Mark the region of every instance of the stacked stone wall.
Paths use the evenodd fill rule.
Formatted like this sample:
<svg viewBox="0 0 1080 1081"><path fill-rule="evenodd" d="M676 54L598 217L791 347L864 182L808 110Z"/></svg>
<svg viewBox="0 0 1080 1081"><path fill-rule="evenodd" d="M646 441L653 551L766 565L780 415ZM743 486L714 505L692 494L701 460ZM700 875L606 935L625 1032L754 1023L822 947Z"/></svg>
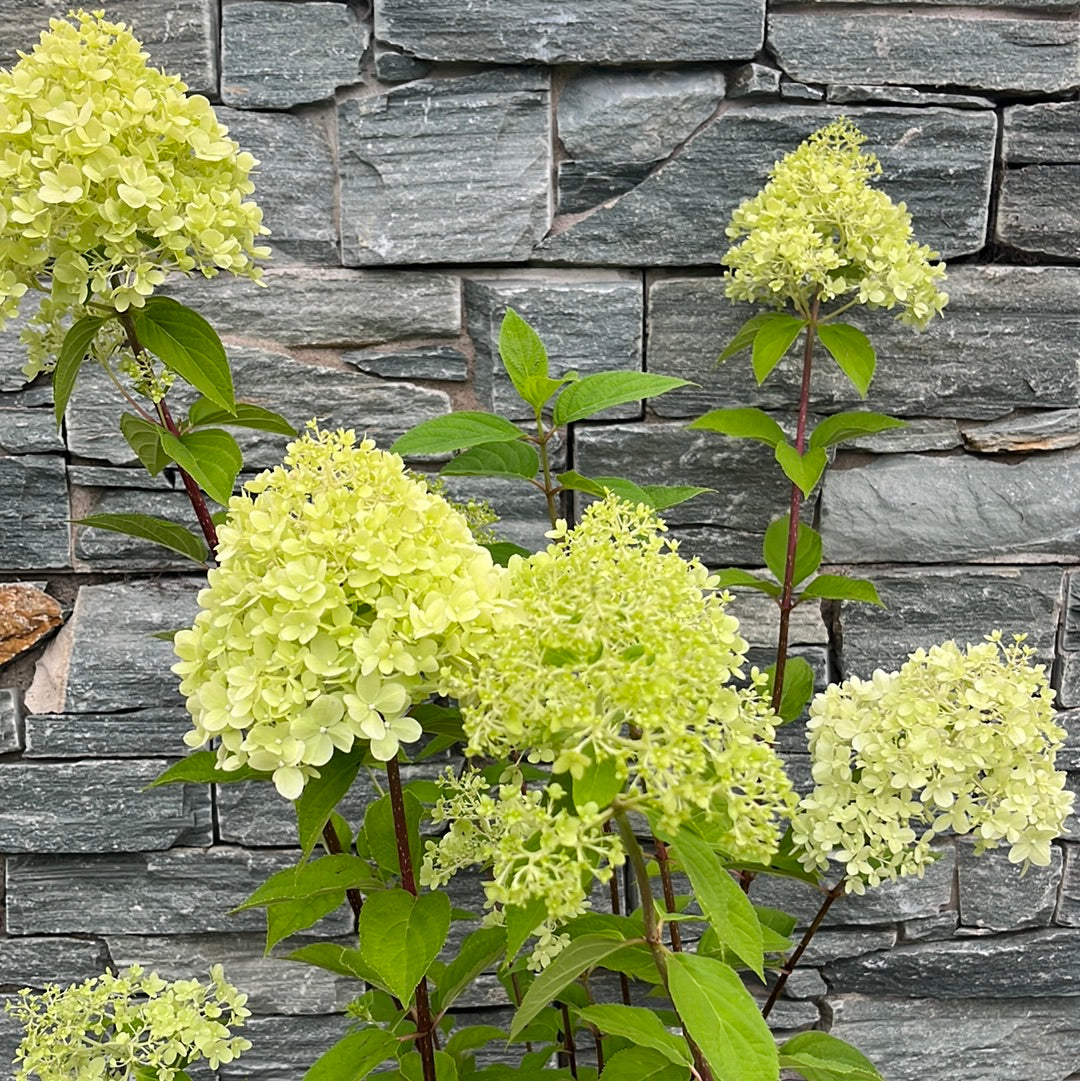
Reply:
<svg viewBox="0 0 1080 1081"><path fill-rule="evenodd" d="M780 481L768 453L685 428L705 409L757 404L788 424L797 389L789 372L760 387L737 361L715 368L716 354L746 314L724 299L720 266L729 211L760 186L773 160L841 111L858 121L884 165L883 187L911 208L918 233L950 262L950 308L922 337L883 319L865 321L880 353L868 407L903 415L909 426L839 452L814 506L829 560L874 578L888 607L800 611L794 644L825 680L897 665L916 646L951 637L973 642L993 627L1025 632L1052 673L1070 742L1060 763L1080 793L1080 26L1075 0L929 3L729 0L384 0L345 3L266 0L111 0L109 14L132 22L154 59L212 98L235 137L262 161L256 180L275 255L263 292L242 281L180 282L169 289L205 313L227 340L240 396L303 421L354 427L386 445L414 423L459 408L515 409L495 348L501 315L512 305L541 331L559 371L634 367L688 378L698 385L575 427L558 453L582 472L705 485L715 491L672 511L672 530L709 563L755 566L765 525L784 508ZM71 525L85 513L141 511L188 521L186 497L171 472L149 479L117 432L117 399L101 373L84 373L58 434L47 382L24 383L17 325L0 336L0 659L0 770L0 996L137 961L170 975L192 974L218 959L251 997L253 1050L219 1080L297 1081L316 1054L342 1034L350 987L330 974L262 957L259 915L225 913L268 874L293 859L291 810L268 789L252 786L144 788L162 766L182 754L186 719L159 632L191 619L197 582L187 567L132 539ZM837 904L774 1016L782 1029L824 1026L862 1047L890 1081L1062 1081L1080 1078L1080 820L1073 816L1050 864L1021 878L1001 854L975 860L968 841L947 842L928 876ZM545 524L531 489L492 482L454 489L492 497L508 539L537 544ZM0 0L0 63L8 64L65 1ZM812 407L819 415L859 405L841 375L821 371ZM772 632L768 610L746 598L737 609L762 661ZM242 439L251 470L278 462L284 441L255 432ZM64 609L60 633L21 649L58 620L38 594L3 586L18 581L43 589ZM497 1017L506 1005L490 980L468 1002ZM771 885L762 896L806 913L810 898ZM795 775L808 774L798 732L783 733ZM8 1061L17 1033L0 1013L0 1062ZM339 913L319 933L346 929Z"/></svg>

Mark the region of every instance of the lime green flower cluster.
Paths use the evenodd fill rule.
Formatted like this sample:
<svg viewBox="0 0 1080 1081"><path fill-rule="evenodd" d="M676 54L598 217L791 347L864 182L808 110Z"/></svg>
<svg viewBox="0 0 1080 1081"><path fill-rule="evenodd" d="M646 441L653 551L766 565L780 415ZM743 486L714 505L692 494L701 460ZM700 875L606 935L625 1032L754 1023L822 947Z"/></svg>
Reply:
<svg viewBox="0 0 1080 1081"><path fill-rule="evenodd" d="M723 848L745 858L767 862L777 845L777 822L795 805L790 784L771 745L774 719L757 676L749 688L731 686L730 677L740 674L747 646L726 606L729 596L715 592L715 581L698 561L684 561L651 510L609 497L590 506L578 527L568 532L564 522L549 535L557 542L526 560L511 560L511 594L524 608L523 622L510 634L498 637L479 661L449 683L460 702L471 753L504 758L520 753L580 780L591 767L611 771L623 792L622 804L657 814L664 828L674 830L691 819Z"/></svg>
<svg viewBox="0 0 1080 1081"><path fill-rule="evenodd" d="M900 321L921 328L946 305L947 297L935 284L946 277L938 253L914 242L910 216L903 203L894 205L885 193L870 186L870 180L882 171L877 158L860 150L865 138L847 118L840 118L817 132L773 167L766 187L735 210L725 232L736 243L723 258L728 268L727 295L733 299L784 307L789 301L798 312L807 316L815 293L825 302L841 298L873 308L901 308Z"/></svg>
<svg viewBox="0 0 1080 1081"><path fill-rule="evenodd" d="M507 575L474 540L464 517L406 473L401 457L377 450L369 439L356 445L353 432L320 433L312 423L310 432L290 445L283 466L262 474L246 485L247 495L231 498L229 519L219 532L218 567L210 571L194 627L176 634L177 672L195 727L185 738L191 747L219 737L218 763L229 771L245 765L271 772L280 794L293 799L337 750L348 751L357 739L370 740L371 754L383 761L395 757L399 744L418 740L422 729L406 710L435 691L443 692L452 674L486 648L491 633L514 622L514 607L507 599Z"/></svg>
<svg viewBox="0 0 1080 1081"><path fill-rule="evenodd" d="M204 96L186 96L182 80L147 66L147 55L125 25L106 21L103 12L77 12L68 20L54 19L34 49L0 77L0 326L16 314L20 298L48 278L51 303L38 316L39 324L57 323L63 314L85 314L83 306L93 299L119 312L142 305L172 270L198 271L208 277L224 270L258 280L261 272L254 261L270 254L255 238L266 233L259 208L245 197L255 189L248 176L257 161L230 139ZM45 361L39 354L31 364L39 368Z"/></svg>
<svg viewBox="0 0 1080 1081"><path fill-rule="evenodd" d="M815 789L802 800L793 824L793 838L808 869L827 867L830 857L846 865L847 889L855 893L906 874L921 874L933 857L931 841L946 830L975 835L977 851L1007 843L1011 862L1046 866L1051 860L1051 841L1060 834L1075 797L1063 789L1066 777L1053 766L1066 732L1056 725L1044 668L1029 662L1034 651L1020 643L1003 645L998 631L964 652L953 641L915 652L897 673L875 672L870 680L849 679L814 698L808 723Z"/></svg>
<svg viewBox="0 0 1080 1081"><path fill-rule="evenodd" d="M91 1081L129 1081L137 1077L153 1077L160 1081L174 1081L192 1064L205 1059L211 1069L232 1061L252 1046L249 1040L232 1035L231 1029L241 1027L250 1013L245 1007L247 997L225 980L220 964L210 968L210 986L191 979L169 983L135 965L117 975L107 974L64 989L50 984L40 996L24 989L18 998L5 1007L25 1028L25 1035L16 1053L16 1081Z"/></svg>

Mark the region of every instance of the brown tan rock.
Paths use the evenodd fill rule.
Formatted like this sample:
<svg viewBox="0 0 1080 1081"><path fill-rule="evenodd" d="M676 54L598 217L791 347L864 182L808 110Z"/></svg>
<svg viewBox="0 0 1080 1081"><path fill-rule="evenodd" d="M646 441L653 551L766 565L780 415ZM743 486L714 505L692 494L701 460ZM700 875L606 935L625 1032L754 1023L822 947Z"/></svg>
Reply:
<svg viewBox="0 0 1080 1081"><path fill-rule="evenodd" d="M5 664L27 650L61 624L63 620L60 605L52 597L30 585L20 583L0 584L0 665Z"/></svg>

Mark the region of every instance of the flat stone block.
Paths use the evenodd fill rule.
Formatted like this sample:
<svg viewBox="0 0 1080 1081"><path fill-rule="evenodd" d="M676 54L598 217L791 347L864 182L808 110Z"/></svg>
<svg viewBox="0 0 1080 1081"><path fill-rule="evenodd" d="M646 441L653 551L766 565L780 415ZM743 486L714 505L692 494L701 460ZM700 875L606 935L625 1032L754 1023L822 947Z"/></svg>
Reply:
<svg viewBox="0 0 1080 1081"><path fill-rule="evenodd" d="M611 162L587 160L558 162L557 173L558 213L563 215L583 213L619 197L643 182L659 162Z"/></svg>
<svg viewBox="0 0 1080 1081"><path fill-rule="evenodd" d="M375 6L375 38L401 47L416 55L437 60L468 60L495 63L541 62L547 64L576 63L620 64L638 61L685 62L752 58L763 45L764 4L756 0L722 0L710 8L706 19L694 0L656 0L646 8L632 0L578 0L570 10L539 0L476 0L464 6L449 0L378 0Z"/></svg>
<svg viewBox="0 0 1080 1081"><path fill-rule="evenodd" d="M28 715L24 722L26 741L25 758L140 758L150 756L176 756L186 752L182 737L192 727L190 717L182 707L141 709L122 713L81 713Z"/></svg>
<svg viewBox="0 0 1080 1081"><path fill-rule="evenodd" d="M728 79L727 96L731 98L740 98L766 96L775 96L779 94L781 73L777 68L752 62L738 66Z"/></svg>
<svg viewBox="0 0 1080 1081"><path fill-rule="evenodd" d="M1054 92L1076 87L1080 60L1080 26L1064 12L1055 17L1040 13L1030 16L994 11L980 11L977 16L929 10L816 11L812 9L771 11L768 23L769 44L782 69L792 78L817 83L866 83L968 87L982 91Z"/></svg>
<svg viewBox="0 0 1080 1081"><path fill-rule="evenodd" d="M47 984L54 983L66 984L83 981L102 974L109 962L109 955L103 942L97 939L71 938L0 938L0 970L3 984L40 990Z"/></svg>
<svg viewBox="0 0 1080 1081"><path fill-rule="evenodd" d="M30 409L0 406L0 450L10 455L62 453L65 448L58 432L52 409Z"/></svg>
<svg viewBox="0 0 1080 1081"><path fill-rule="evenodd" d="M216 1073L217 1081L294 1081L302 1075L301 1071L347 1034L354 1022L342 1016L279 1016L249 1017L242 1031L254 1046L235 1061L221 1064Z"/></svg>
<svg viewBox="0 0 1080 1081"><path fill-rule="evenodd" d="M818 966L837 959L862 956L892 949L898 940L896 929L871 929L822 930L817 932L800 960L801 965Z"/></svg>
<svg viewBox="0 0 1080 1081"><path fill-rule="evenodd" d="M65 568L70 566L69 511L64 459L58 455L0 456L0 570L24 571Z"/></svg>
<svg viewBox="0 0 1080 1081"><path fill-rule="evenodd" d="M295 105L330 98L338 85L358 82L360 59L368 43L368 28L345 3L314 2L300 6L280 0L246 0L222 5L222 100L229 105L251 108L285 109Z"/></svg>
<svg viewBox="0 0 1080 1081"><path fill-rule="evenodd" d="M1080 409L1066 409L1035 413L1014 414L986 423L961 423L960 430L964 444L973 450L983 453L1025 453L1035 451L1058 450L1080 445Z"/></svg>
<svg viewBox="0 0 1080 1081"><path fill-rule="evenodd" d="M1080 846L1066 843L1063 847L1065 866L1059 903L1054 922L1073 927L1080 927Z"/></svg>
<svg viewBox="0 0 1080 1081"><path fill-rule="evenodd" d="M112 935L169 935L265 931L264 911L251 908L231 916L227 913L273 874L295 863L296 852L250 852L240 849L221 847L208 849L177 849L155 853L84 856L40 855L11 856L7 861L7 931L12 935L54 934L107 932ZM344 933L350 925L345 906L316 925L309 934L322 936Z"/></svg>
<svg viewBox="0 0 1080 1081"><path fill-rule="evenodd" d="M0 668L35 646L63 623L63 614L60 604L46 592L28 583L0 583Z"/></svg>
<svg viewBox="0 0 1080 1081"><path fill-rule="evenodd" d="M1025 875L1021 876L1019 864L1009 863L1007 847L990 850L976 857L973 842L962 838L957 840L959 901L962 926L1006 931L1049 926L1055 912L1062 878L1062 850L1058 847L1053 848L1051 864L1046 867L1030 867Z"/></svg>
<svg viewBox="0 0 1080 1081"><path fill-rule="evenodd" d="M1077 238L1080 220L1074 197L1080 178L1080 165L1031 165L1006 171L1002 186L995 233L998 240L1019 250L1072 259L1080 258L1080 242Z"/></svg>
<svg viewBox="0 0 1080 1081"><path fill-rule="evenodd" d="M857 1046L890 1081L975 1081L1059 1081L1070 1076L1080 1058L1080 1014L1075 997L987 999L971 998L942 1000L843 994L825 1000L832 1013L832 1034ZM1023 995L1028 962L1023 960L1015 973L1015 996Z"/></svg>
<svg viewBox="0 0 1080 1081"><path fill-rule="evenodd" d="M411 263L524 261L549 224L550 76L544 71L526 69L489 71L482 74L414 82L370 97L345 100L338 107L342 261L351 266ZM467 10L455 5L455 25Z"/></svg>
<svg viewBox="0 0 1080 1081"><path fill-rule="evenodd" d="M930 92L911 87L858 84L829 84L826 93L826 100L838 104L856 104L861 103L936 106L983 109L993 108L993 100L978 95Z"/></svg>
<svg viewBox="0 0 1080 1081"><path fill-rule="evenodd" d="M990 419L1018 410L1058 410L1080 404L1079 351L1074 327L1080 316L1080 268L991 266L951 267L946 285L950 298L945 317L918 335L883 313L857 312L851 316L870 336L878 356L875 376L865 403L833 364L818 363L812 383L812 409L822 413L863 408L912 418L931 417ZM717 367L715 359L754 310L725 298L723 278L665 278L652 283L647 294L649 370L695 381L700 387L681 388L655 400L651 408L662 416L694 417L714 408L750 405L766 409L792 409L797 402L800 371L791 359L779 365L761 387L756 384L748 358L740 354ZM988 352L985 346L988 334L1003 347ZM885 433L869 442L883 446L894 434ZM1024 356L1023 378L1018 376L1014 359Z"/></svg>
<svg viewBox="0 0 1080 1081"><path fill-rule="evenodd" d="M431 63L377 41L373 49L373 58L376 75L383 82L403 82L425 77L431 69Z"/></svg>
<svg viewBox="0 0 1080 1081"><path fill-rule="evenodd" d="M871 454L916 453L923 451L941 451L957 449L965 444L957 421L932 418L914 418L905 422L905 426L853 439L844 443L845 448Z"/></svg>
<svg viewBox="0 0 1080 1081"><path fill-rule="evenodd" d="M1058 724L1066 730L1065 746L1058 752L1057 761L1057 768L1067 770L1080 770L1080 710L1072 709L1058 711L1056 719Z"/></svg>
<svg viewBox="0 0 1080 1081"><path fill-rule="evenodd" d="M1003 156L1009 166L1028 164L1071 164L1080 160L1080 102L1064 101L1011 106L1004 110L1003 138Z"/></svg>
<svg viewBox="0 0 1080 1081"><path fill-rule="evenodd" d="M953 638L961 647L981 642L986 634L1000 628L1007 637L1013 633L1028 633L1028 643L1036 649L1036 660L1049 666L1053 664L1062 593L1062 574L1059 568L1025 567L920 567L908 569L897 568L869 573L886 608L843 602L840 621L843 629L842 668L844 676L869 677L876 668L894 672L914 650Z"/></svg>
<svg viewBox="0 0 1080 1081"><path fill-rule="evenodd" d="M583 218L560 219L534 253L534 261L630 266L718 264L730 245L723 230L733 208L763 187L773 163L838 114L840 108L794 103L751 103L726 110L699 131L639 185ZM868 135L867 147L880 157L884 170L882 187L895 200L905 201L912 215L917 237L949 257L981 250L985 242L987 210L996 138L996 117L988 110L873 108L843 109Z"/></svg>
<svg viewBox="0 0 1080 1081"><path fill-rule="evenodd" d="M642 370L642 339L643 299L640 280L625 278L592 281L552 280L465 280L466 323L475 348L476 363L474 381L476 392L484 406L513 420L527 420L533 417L533 409L521 400L506 373L498 349L499 333L507 308L512 308L538 332L548 352L551 377L558 378L573 370L582 376L609 370ZM607 409L600 415L605 419L635 419L641 416L641 404L633 402Z"/></svg>
<svg viewBox="0 0 1080 1081"><path fill-rule="evenodd" d="M334 346L353 347L422 336L456 336L462 328L459 280L446 274L423 272L356 271L341 268L322 270L295 267L266 269L263 289L248 280L221 276L210 281L199 279L179 280L162 290L205 314L219 334L255 338L285 346Z"/></svg>
<svg viewBox="0 0 1080 1081"><path fill-rule="evenodd" d="M0 688L0 755L18 751L23 747L22 707L19 693L11 688Z"/></svg>
<svg viewBox="0 0 1080 1081"><path fill-rule="evenodd" d="M279 261L338 266L338 233L334 215L336 177L330 135L321 117L275 112L256 112L219 107L218 117L229 129L229 135L261 162L252 177L256 189L252 197L262 209L264 223L272 232L265 240ZM270 308L274 303L266 298L262 306ZM262 7L265 0L261 0L249 6ZM291 56L304 56L303 49ZM211 322L220 330L217 320Z"/></svg>
<svg viewBox="0 0 1080 1081"><path fill-rule="evenodd" d="M81 587L70 620L39 661L34 681L25 699L29 713L94 713L181 704L175 678L169 669L175 660L171 642L151 637L154 632L189 626L197 613L196 595L201 583L194 578L90 585Z"/></svg>
<svg viewBox="0 0 1080 1081"><path fill-rule="evenodd" d="M1031 561L1075 558L1080 550L1080 505L1069 497L1080 490L1080 452L1074 449L1028 457L1010 464L966 455L943 457L900 455L876 458L854 467L829 469L824 483L821 526L826 551L838 562ZM1059 498L1046 500L1047 492L1057 493Z"/></svg>
<svg viewBox="0 0 1080 1081"><path fill-rule="evenodd" d="M419 346L414 348L397 351L374 349L348 351L342 355L342 360L368 375L390 378L410 378L443 381L464 382L468 377L469 359L460 349L448 346Z"/></svg>

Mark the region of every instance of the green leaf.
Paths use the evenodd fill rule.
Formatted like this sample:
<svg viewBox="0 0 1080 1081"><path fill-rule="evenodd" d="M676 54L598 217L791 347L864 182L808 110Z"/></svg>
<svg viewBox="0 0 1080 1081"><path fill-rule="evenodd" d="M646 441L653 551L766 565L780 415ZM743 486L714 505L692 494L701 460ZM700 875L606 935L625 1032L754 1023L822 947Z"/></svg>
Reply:
<svg viewBox="0 0 1080 1081"><path fill-rule="evenodd" d="M280 941L299 931L312 926L325 916L340 907L345 901L344 889L333 892L324 893L291 901L272 904L266 908L267 929L266 954Z"/></svg>
<svg viewBox="0 0 1080 1081"><path fill-rule="evenodd" d="M250 780L270 781L272 773L257 771L245 766L233 771L226 771L217 766L217 754L214 750L195 751L166 769L146 787L150 788L173 783L229 783Z"/></svg>
<svg viewBox="0 0 1080 1081"><path fill-rule="evenodd" d="M805 320L783 313L768 313L763 317L754 337L752 355L753 368L758 384L762 383L792 346L801 331L806 324Z"/></svg>
<svg viewBox="0 0 1080 1081"><path fill-rule="evenodd" d="M511 556L519 555L526 559L532 554L529 550L510 542L492 542L481 546L488 549L491 554L493 562L501 566L508 566Z"/></svg>
<svg viewBox="0 0 1080 1081"><path fill-rule="evenodd" d="M690 880L698 903L724 946L728 948L764 981L764 963L761 927L752 904L709 846L687 828L679 829L674 841L675 852Z"/></svg>
<svg viewBox="0 0 1080 1081"><path fill-rule="evenodd" d="M74 520L75 524L119 533L147 540L185 556L199 565L205 566L209 553L206 543L183 526L169 521L142 514L98 514Z"/></svg>
<svg viewBox="0 0 1080 1081"><path fill-rule="evenodd" d="M828 323L818 326L817 332L824 346L864 399L875 370L876 358L874 348L865 334L853 325L839 323Z"/></svg>
<svg viewBox="0 0 1080 1081"><path fill-rule="evenodd" d="M309 964L341 975L370 983L382 984L378 974L363 960L359 949L346 947L332 942L320 942L306 945L285 955L284 959Z"/></svg>
<svg viewBox="0 0 1080 1081"><path fill-rule="evenodd" d="M575 471L571 470L556 475L556 479L563 489L580 491L599 499L603 499L606 494L604 487L596 480L586 477Z"/></svg>
<svg viewBox="0 0 1080 1081"><path fill-rule="evenodd" d="M907 427L906 422L884 414L869 412L850 412L835 415L822 420L810 435L808 444L811 449L823 449L847 440L878 433L886 430Z"/></svg>
<svg viewBox="0 0 1080 1081"><path fill-rule="evenodd" d="M469 448L439 469L441 475L458 476L486 476L530 480L534 479L540 467L538 452L533 445L520 440L515 442L491 443Z"/></svg>
<svg viewBox="0 0 1080 1081"><path fill-rule="evenodd" d="M784 683L777 712L784 722L789 723L797 719L802 713L814 693L814 673L812 667L803 657L789 656L785 662ZM771 665L767 671L770 677L770 691L775 673L775 665Z"/></svg>
<svg viewBox="0 0 1080 1081"><path fill-rule="evenodd" d="M790 515L786 514L771 523L765 533L763 544L763 557L766 565L779 582L784 582L786 565ZM822 554L822 543L820 534L800 521L798 527L793 583L797 585L814 573L821 564Z"/></svg>
<svg viewBox="0 0 1080 1081"><path fill-rule="evenodd" d="M623 939L606 935L587 935L573 942L555 957L551 964L538 975L531 985L513 1019L510 1029L510 1039L514 1040L532 1020L570 984L586 971L595 967L606 958L623 948Z"/></svg>
<svg viewBox="0 0 1080 1081"><path fill-rule="evenodd" d="M58 428L61 423L78 375L90 347L100 328L106 321L104 317L84 316L75 322L67 332L61 345L52 377L55 416Z"/></svg>
<svg viewBox="0 0 1080 1081"><path fill-rule="evenodd" d="M131 309L137 335L142 345L161 360L164 365L186 381L204 396L231 413L235 406L233 383L225 350L214 328L197 312L170 298L156 296L148 298L143 308Z"/></svg>
<svg viewBox="0 0 1080 1081"><path fill-rule="evenodd" d="M696 1042L710 1066L725 1081L779 1081L779 1068L777 1049L772 1035L755 1002L734 970L720 961L687 953L673 953L668 956L670 994L691 1039Z"/></svg>
<svg viewBox="0 0 1080 1081"><path fill-rule="evenodd" d="M130 413L123 413L120 418L119 425L124 438L151 476L157 475L174 460L162 447L161 436L167 432L162 426Z"/></svg>
<svg viewBox="0 0 1080 1081"><path fill-rule="evenodd" d="M526 392L528 380L548 377L549 365L546 350L537 332L513 308L508 308L500 327L498 348L505 369L513 384L526 402L536 408L540 408L546 399L535 400Z"/></svg>
<svg viewBox="0 0 1080 1081"><path fill-rule="evenodd" d="M506 929L501 927L480 927L470 933L462 943L457 955L446 967L435 981L434 1008L436 1012L444 1011L487 969L501 956L506 947Z"/></svg>
<svg viewBox="0 0 1080 1081"><path fill-rule="evenodd" d="M772 447L786 441L786 437L779 425L772 417L761 409L746 407L714 410L693 421L688 428L712 431L735 438L745 438L752 439Z"/></svg>
<svg viewBox="0 0 1080 1081"><path fill-rule="evenodd" d="M719 588L723 589L740 586L748 587L771 596L777 597L781 595L782 589L778 584L765 580L754 574L739 568L727 568L717 574Z"/></svg>
<svg viewBox="0 0 1080 1081"><path fill-rule="evenodd" d="M640 490L645 493L648 502L656 512L660 512L697 496L715 490L710 488L694 486L643 485Z"/></svg>
<svg viewBox="0 0 1080 1081"><path fill-rule="evenodd" d="M231 911L235 912L254 907L264 907L308 898L327 893L340 893L349 888L368 890L380 889L382 884L366 861L345 852L326 856L278 871Z"/></svg>
<svg viewBox="0 0 1080 1081"><path fill-rule="evenodd" d="M851 1045L836 1037L820 1031L808 1031L800 1034L785 1042L779 1049L781 1067L797 1070L809 1081L883 1081L882 1077L869 1059Z"/></svg>
<svg viewBox="0 0 1080 1081"><path fill-rule="evenodd" d="M577 1011L582 1020L597 1027L604 1034L625 1037L641 1048L649 1048L658 1052L671 1063L689 1065L692 1061L692 1056L686 1041L668 1032L654 1010L648 1008L628 1006L620 1004L590 1005Z"/></svg>
<svg viewBox="0 0 1080 1081"><path fill-rule="evenodd" d="M504 905L504 912L506 931L506 955L508 964L513 962L524 943L543 922L546 917L547 907L545 900L541 897L534 897L526 905Z"/></svg>
<svg viewBox="0 0 1080 1081"><path fill-rule="evenodd" d="M160 436L163 449L219 504L227 505L232 494L237 476L243 463L242 454L234 438L222 429L208 429L183 434L180 438L163 431Z"/></svg>
<svg viewBox="0 0 1080 1081"><path fill-rule="evenodd" d="M844 575L822 574L809 583L801 594L801 598L818 598L834 600L853 600L885 607L872 581L866 579L849 577Z"/></svg>
<svg viewBox="0 0 1080 1081"><path fill-rule="evenodd" d="M447 1041L446 1046L447 1053L457 1057L482 1047L495 1040L506 1040L506 1031L491 1025L472 1025L454 1030Z"/></svg>
<svg viewBox="0 0 1080 1081"><path fill-rule="evenodd" d="M795 929L798 922L797 917L785 911L762 905L754 905L760 923L764 929L769 929L778 936L787 939Z"/></svg>
<svg viewBox="0 0 1080 1081"><path fill-rule="evenodd" d="M763 312L754 315L744 322L728 345L721 353L718 358L717 363L722 363L732 356L744 350L752 347L758 331L763 323L767 322L773 313Z"/></svg>
<svg viewBox="0 0 1080 1081"><path fill-rule="evenodd" d="M553 424L560 426L588 418L609 407L660 395L678 387L691 385L687 380L637 371L612 371L588 375L564 389L556 401L553 412Z"/></svg>
<svg viewBox="0 0 1080 1081"><path fill-rule="evenodd" d="M494 414L462 411L422 422L400 437L390 448L391 452L403 455L436 455L488 443L509 442L522 439L522 432L510 422Z"/></svg>
<svg viewBox="0 0 1080 1081"><path fill-rule="evenodd" d="M392 1033L377 1027L370 1027L350 1032L319 1057L303 1076L302 1081L359 1081L369 1075L372 1070L386 1060L395 1058L400 1043Z"/></svg>
<svg viewBox="0 0 1080 1081"><path fill-rule="evenodd" d="M372 857L380 868L394 875L401 875L396 835L390 797L386 795L368 805L364 820L364 832ZM405 790L403 797L413 867L419 866L421 862L421 845L419 833L419 825L424 813L423 804L411 793Z"/></svg>
<svg viewBox="0 0 1080 1081"><path fill-rule="evenodd" d="M256 430L263 430L292 437L297 434L296 429L280 414L253 404L242 402L235 403L235 413L222 408L205 398L199 398L194 402L189 411L187 421L189 427L194 428L225 424Z"/></svg>
<svg viewBox="0 0 1080 1081"><path fill-rule="evenodd" d="M621 791L624 781L618 777L616 758L598 753L595 747L586 747L583 752L591 758L580 778L574 777L572 784L572 793L575 807L580 811L586 803L592 802L600 809L607 807L615 796Z"/></svg>
<svg viewBox="0 0 1080 1081"><path fill-rule="evenodd" d="M800 488L804 496L808 498L819 480L827 464L827 452L821 449L807 449L802 455L792 446L785 442L777 445L775 449L775 457L787 477Z"/></svg>
<svg viewBox="0 0 1080 1081"><path fill-rule="evenodd" d="M320 839L324 827L331 815L354 781L364 757L365 748L361 743L346 753L336 752L327 763L319 767L320 776L307 781L301 794L295 801L299 841L305 858L311 853Z"/></svg>
<svg viewBox="0 0 1080 1081"><path fill-rule="evenodd" d="M426 893L416 897L401 888L371 894L366 899L359 918L360 951L363 961L378 973L388 989L405 1005L411 1001L416 987L423 978L445 944L451 921L451 906L448 897L442 892Z"/></svg>
<svg viewBox="0 0 1080 1081"><path fill-rule="evenodd" d="M648 494L644 489L633 482L621 477L606 476L594 478L606 493L611 492L624 501L635 505L640 504L647 506L651 505Z"/></svg>
<svg viewBox="0 0 1080 1081"><path fill-rule="evenodd" d="M659 1051L643 1047L633 1047L619 1050L606 1061L601 1077L601 1081L685 1081L691 1076L688 1065L675 1064L670 1061Z"/></svg>

